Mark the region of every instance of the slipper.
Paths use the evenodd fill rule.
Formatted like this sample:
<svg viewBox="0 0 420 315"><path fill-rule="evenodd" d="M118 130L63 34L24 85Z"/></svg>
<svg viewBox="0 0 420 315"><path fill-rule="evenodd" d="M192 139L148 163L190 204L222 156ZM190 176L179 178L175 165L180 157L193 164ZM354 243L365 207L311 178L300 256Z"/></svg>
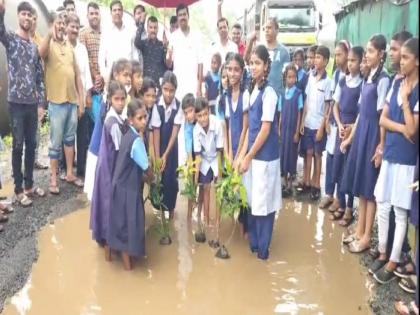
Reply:
<svg viewBox="0 0 420 315"><path fill-rule="evenodd" d="M60 190L58 186L59 185L50 185L49 189L49 193L53 195L58 195L60 194Z"/></svg>
<svg viewBox="0 0 420 315"><path fill-rule="evenodd" d="M334 199L334 200L330 206L328 207L328 211L332 213L340 209L340 205L338 201L339 200Z"/></svg>
<svg viewBox="0 0 420 315"><path fill-rule="evenodd" d="M348 227L351 223L352 225L353 219L354 221L354 217L353 215L350 217L346 217L346 215L344 215L340 221L339 220L338 224L343 227Z"/></svg>
<svg viewBox="0 0 420 315"><path fill-rule="evenodd" d="M0 201L8 200L7 199L7 197L5 196L0 196Z"/></svg>
<svg viewBox="0 0 420 315"><path fill-rule="evenodd" d="M14 200L15 203L17 203L23 207L27 207L31 206L33 202L26 194L22 193L19 195L15 195Z"/></svg>
<svg viewBox="0 0 420 315"><path fill-rule="evenodd" d="M9 205L6 205L0 204L1 208L0 206L0 213L7 214L13 213L14 212L14 208Z"/></svg>
<svg viewBox="0 0 420 315"><path fill-rule="evenodd" d="M35 187L27 191L25 191L25 193L26 195L32 198L35 197L45 197L46 194L44 190L38 187Z"/></svg>
<svg viewBox="0 0 420 315"><path fill-rule="evenodd" d="M398 266L394 273L396 275L400 278L409 278L410 276L415 274L415 268L412 262L408 262L407 264L400 266ZM410 265L412 266L412 270L408 270L408 265Z"/></svg>
<svg viewBox="0 0 420 315"><path fill-rule="evenodd" d="M38 161L36 161L34 165L35 169L41 170L45 170L49 168L49 166L42 163Z"/></svg>
<svg viewBox="0 0 420 315"><path fill-rule="evenodd" d="M78 188L83 188L84 186L84 182L80 179L76 177L75 179L70 181L66 179L68 178L66 176L65 180L67 183L72 185Z"/></svg>
<svg viewBox="0 0 420 315"><path fill-rule="evenodd" d="M220 247L220 245L219 241L215 240L210 240L208 243L211 248L215 249Z"/></svg>
<svg viewBox="0 0 420 315"><path fill-rule="evenodd" d="M8 216L0 214L0 223L4 223L8 222L9 219Z"/></svg>
<svg viewBox="0 0 420 315"><path fill-rule="evenodd" d="M407 305L402 301L397 301L394 303L394 307L397 313L401 315L417 315L419 314L419 310L414 308L414 302L412 302Z"/></svg>
<svg viewBox="0 0 420 315"><path fill-rule="evenodd" d="M398 284L400 288L406 292L413 294L417 293L416 292L417 285L416 284L417 280L415 275L412 275L414 276L405 279L401 279Z"/></svg>
<svg viewBox="0 0 420 315"><path fill-rule="evenodd" d="M344 243L342 244L348 245L353 242L357 240L356 234L351 234L344 238L342 242Z"/></svg>
<svg viewBox="0 0 420 315"><path fill-rule="evenodd" d="M349 244L349 252L352 253L357 254L362 253L370 249L370 246L362 247L360 240L355 240Z"/></svg>
<svg viewBox="0 0 420 315"><path fill-rule="evenodd" d="M343 217L345 213L345 211L338 210L330 214L329 219L332 221L337 221L343 218Z"/></svg>
<svg viewBox="0 0 420 315"><path fill-rule="evenodd" d="M324 197L319 204L319 208L322 209L326 209L333 203L334 199L329 197Z"/></svg>

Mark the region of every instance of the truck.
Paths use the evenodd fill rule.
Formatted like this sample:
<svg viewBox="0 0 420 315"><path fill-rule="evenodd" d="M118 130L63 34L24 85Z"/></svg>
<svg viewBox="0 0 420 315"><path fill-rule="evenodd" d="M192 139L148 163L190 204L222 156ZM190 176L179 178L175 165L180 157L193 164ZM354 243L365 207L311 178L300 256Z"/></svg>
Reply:
<svg viewBox="0 0 420 315"><path fill-rule="evenodd" d="M287 47L292 55L296 49L308 50L307 48L317 43L319 31L322 29L322 14L316 9L315 0L256 0L250 8L245 10L244 16L241 18L245 35L248 36L257 30L260 41L265 38L264 32L264 28L267 22L271 18L276 18L279 25L278 41Z"/></svg>

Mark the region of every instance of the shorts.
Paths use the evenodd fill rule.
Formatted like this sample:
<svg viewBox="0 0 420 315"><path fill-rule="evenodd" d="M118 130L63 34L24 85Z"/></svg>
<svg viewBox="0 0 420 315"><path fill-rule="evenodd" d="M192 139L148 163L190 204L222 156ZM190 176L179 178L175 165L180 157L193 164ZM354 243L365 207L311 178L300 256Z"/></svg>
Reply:
<svg viewBox="0 0 420 315"><path fill-rule="evenodd" d="M325 150L326 146L326 142L327 138L325 134L322 140L318 142L317 140L316 142L316 135L318 130L310 129L305 127L304 132L304 134L301 139L300 149L300 153L305 155L308 151L312 151L316 154L322 155L322 154Z"/></svg>
<svg viewBox="0 0 420 315"><path fill-rule="evenodd" d="M211 168L210 168L206 175L203 175L201 171L200 171L199 175L199 179L198 180L199 184L203 184L204 185L209 184L213 181L214 177L214 174Z"/></svg>

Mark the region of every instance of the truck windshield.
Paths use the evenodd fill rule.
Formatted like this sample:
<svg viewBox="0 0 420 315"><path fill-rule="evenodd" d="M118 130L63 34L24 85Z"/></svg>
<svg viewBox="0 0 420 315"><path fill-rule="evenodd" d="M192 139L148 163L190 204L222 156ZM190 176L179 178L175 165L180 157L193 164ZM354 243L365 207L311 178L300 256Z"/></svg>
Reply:
<svg viewBox="0 0 420 315"><path fill-rule="evenodd" d="M315 19L315 9L311 7L303 8L296 8L284 7L280 8L276 7L274 8L269 8L269 16L272 18L276 18L279 24L280 32L289 31L315 31L316 26Z"/></svg>

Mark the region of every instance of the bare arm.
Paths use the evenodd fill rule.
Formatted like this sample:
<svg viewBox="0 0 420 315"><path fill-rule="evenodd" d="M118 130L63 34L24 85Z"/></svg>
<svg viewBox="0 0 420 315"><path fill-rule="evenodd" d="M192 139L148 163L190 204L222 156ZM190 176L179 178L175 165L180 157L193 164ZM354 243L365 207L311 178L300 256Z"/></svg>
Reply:
<svg viewBox="0 0 420 315"><path fill-rule="evenodd" d="M419 116L412 113L409 107L405 110L403 107L405 124L401 124L394 121L389 118L389 105L385 104L384 108L381 115L380 122L380 126L384 128L388 131L400 133L409 138L413 138L417 134L419 126Z"/></svg>
<svg viewBox="0 0 420 315"><path fill-rule="evenodd" d="M81 79L79 67L78 67L75 56L74 55L73 61L74 59L74 64L75 80L78 97L79 107L79 114L81 115L84 113L85 109L85 97L83 84Z"/></svg>
<svg viewBox="0 0 420 315"><path fill-rule="evenodd" d="M199 64L198 65L198 71L197 76L198 80L197 95L197 96L201 96L201 90L203 79L203 64L201 63Z"/></svg>
<svg viewBox="0 0 420 315"><path fill-rule="evenodd" d="M163 156L169 156L174 146L176 141L177 141L177 138L180 127L179 125L174 125L171 136L170 140L165 152L164 152Z"/></svg>
<svg viewBox="0 0 420 315"><path fill-rule="evenodd" d="M249 116L248 112L245 112L243 115L243 126L241 134L237 153L235 157L233 158L237 159L240 153L245 142L246 134L248 130L249 126Z"/></svg>
<svg viewBox="0 0 420 315"><path fill-rule="evenodd" d="M9 44L9 35L7 31L6 30L4 22L5 10L5 5L3 0L0 0L0 42L7 48Z"/></svg>
<svg viewBox="0 0 420 315"><path fill-rule="evenodd" d="M50 45L51 40L53 39L53 35L52 32L49 32L47 36L44 39L38 49L40 57L45 60L47 59L49 51Z"/></svg>
<svg viewBox="0 0 420 315"><path fill-rule="evenodd" d="M219 0L218 2L217 17L217 21L218 21L223 17L222 12L222 8L223 0Z"/></svg>
<svg viewBox="0 0 420 315"><path fill-rule="evenodd" d="M337 101L335 104L334 102L333 111L334 117L336 121L338 126L341 127L342 125L339 112L339 104Z"/></svg>
<svg viewBox="0 0 420 315"><path fill-rule="evenodd" d="M149 131L148 134L148 141L149 151L149 155L152 161L153 159L154 161L156 154L155 156L154 141L154 133L153 131Z"/></svg>
<svg viewBox="0 0 420 315"><path fill-rule="evenodd" d="M255 32L251 38L247 46L247 47L244 59L247 64L249 64L252 50L253 50L253 46L255 45L257 38L257 32Z"/></svg>
<svg viewBox="0 0 420 315"><path fill-rule="evenodd" d="M153 131L153 141L155 157L156 159L160 159L161 155L160 148L160 128L154 128Z"/></svg>

